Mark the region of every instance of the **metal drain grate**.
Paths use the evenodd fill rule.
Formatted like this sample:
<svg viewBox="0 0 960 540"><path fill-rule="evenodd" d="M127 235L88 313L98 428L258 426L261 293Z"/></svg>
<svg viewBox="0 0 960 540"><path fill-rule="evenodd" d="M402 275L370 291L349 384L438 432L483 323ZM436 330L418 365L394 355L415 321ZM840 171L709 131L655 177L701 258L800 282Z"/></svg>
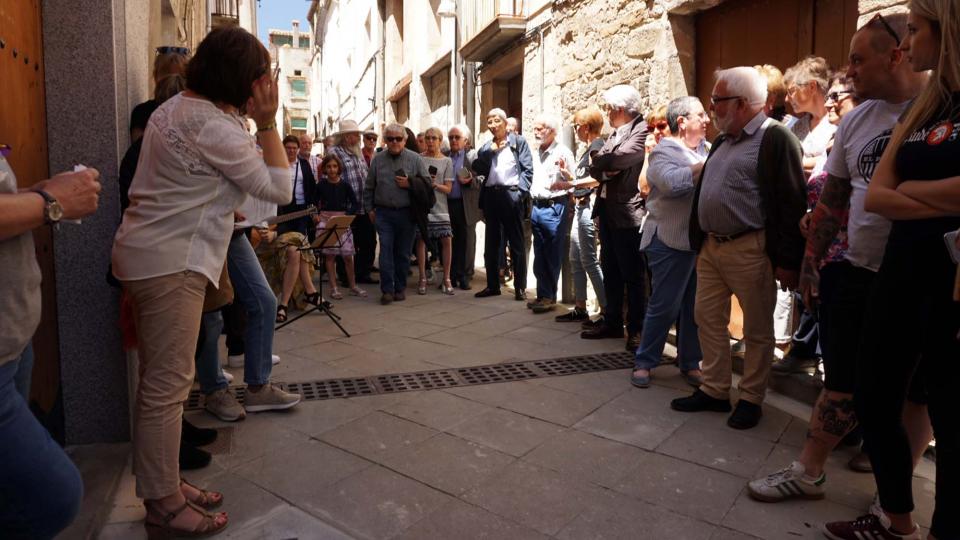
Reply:
<svg viewBox="0 0 960 540"><path fill-rule="evenodd" d="M523 380L542 376L531 369L532 363L525 362L519 363L497 364L484 366L463 368L456 369L456 373L469 385L485 384Z"/></svg>
<svg viewBox="0 0 960 540"><path fill-rule="evenodd" d="M519 381L538 378L570 375L631 368L634 364L634 353L617 352L592 355L487 365L416 372L377 375L364 378L349 378L289 383L283 385L287 391L301 394L306 401L321 400L403 392ZM202 409L203 404L199 391L192 391L185 406L186 410ZM233 387L241 404L245 395L245 387Z"/></svg>

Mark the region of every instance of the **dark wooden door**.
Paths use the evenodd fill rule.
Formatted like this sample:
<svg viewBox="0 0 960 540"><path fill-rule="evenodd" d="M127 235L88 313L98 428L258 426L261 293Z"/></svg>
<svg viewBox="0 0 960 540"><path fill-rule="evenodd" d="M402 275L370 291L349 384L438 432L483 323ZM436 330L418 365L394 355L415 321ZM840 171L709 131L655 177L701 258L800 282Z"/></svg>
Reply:
<svg viewBox="0 0 960 540"><path fill-rule="evenodd" d="M0 2L0 142L13 148L8 159L16 175L20 187L27 187L49 176L40 0L20 0L12 2ZM52 235L48 226L34 231L37 254L43 274L43 296L41 324L34 338L35 361L31 394L31 406L48 425L60 425L60 421L50 418L56 404L60 386L59 355ZM63 433L54 433L61 441Z"/></svg>

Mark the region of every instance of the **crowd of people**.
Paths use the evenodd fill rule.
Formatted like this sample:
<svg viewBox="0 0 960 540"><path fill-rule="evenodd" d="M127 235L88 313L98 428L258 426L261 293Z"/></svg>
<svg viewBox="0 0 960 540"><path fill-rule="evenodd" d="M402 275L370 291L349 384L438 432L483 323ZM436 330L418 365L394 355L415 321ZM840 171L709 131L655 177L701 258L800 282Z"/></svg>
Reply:
<svg viewBox="0 0 960 540"><path fill-rule="evenodd" d="M215 535L229 524L221 493L199 489L180 478L180 469L204 466L211 457L200 448L217 436L183 420L183 407L196 373L207 411L224 421L238 421L249 413L294 408L301 398L271 382L274 330L295 309L329 304L314 278L325 271L329 298L366 297L362 284L379 284L381 305L405 301L413 260L417 261L416 294L425 295L435 285L444 296L471 289L478 223L484 222L483 262L487 281L476 298L498 296L511 278L514 297L537 315L556 311L562 261L571 261L575 304L555 321L582 324L582 339L621 339L636 358L629 380L638 389L650 386L672 327L677 333L677 368L694 392L668 404L678 412L729 411L728 427L748 430L759 424L771 371L790 372L823 365L824 380L801 452L790 465L747 483L749 496L766 503L825 497L827 456L846 438L862 433L864 457L857 468L873 471L878 495L862 517L823 525L826 537L844 540L921 538L913 513L911 471L935 436L937 466L936 503L928 539L960 538L960 522L949 511L960 507L960 417L949 396L949 363L960 357L960 286L951 252L960 252L960 242L944 236L960 229L960 185L956 156L960 143L960 7L950 0L911 0L909 14L876 15L855 32L847 65L833 70L823 58L806 57L783 73L769 65L719 69L707 106L694 96L680 96L644 114L643 96L631 85L615 85L571 117L581 155L560 142L563 119L546 112L535 117L530 145L503 109L486 113L487 139L474 150L472 132L464 124L415 134L401 124L385 125L379 134L345 119L317 156L310 136L281 138L276 127L277 77L263 44L241 28L213 30L191 57L179 49L156 57L156 97L133 111L130 147L121 171L122 221L114 241L111 273L122 290L127 343L138 350L139 376L133 425L134 471L150 537ZM35 227L94 213L100 188L96 170L59 175L20 192L5 160L0 156L0 250L4 267L0 353L0 432L3 437L0 500L21 502L0 509L0 532L5 537L53 537L77 512L81 484L75 467L31 415L23 400L32 358L29 340L39 317L39 277L29 232ZM743 313L744 370L732 405L731 298L736 296ZM244 368L245 398L241 406L219 361L218 337L226 331L229 365ZM352 219L335 243L319 243L343 216ZM527 299L527 263L531 247L536 297ZM600 312L594 319L588 309L588 284L592 285ZM785 344L790 352L776 363L774 351Z"/></svg>

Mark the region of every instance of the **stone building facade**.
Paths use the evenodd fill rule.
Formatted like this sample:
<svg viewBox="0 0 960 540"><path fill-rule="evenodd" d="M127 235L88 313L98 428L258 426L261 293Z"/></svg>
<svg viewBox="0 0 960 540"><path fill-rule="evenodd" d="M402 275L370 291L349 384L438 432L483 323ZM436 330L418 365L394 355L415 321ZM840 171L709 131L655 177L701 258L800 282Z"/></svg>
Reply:
<svg viewBox="0 0 960 540"><path fill-rule="evenodd" d="M310 32L301 32L299 21L295 20L291 22L292 30L269 29L268 34L268 47L273 65L280 68L279 100L280 106L277 111L276 122L283 134L301 135L310 132L310 94L312 38Z"/></svg>
<svg viewBox="0 0 960 540"><path fill-rule="evenodd" d="M878 11L903 8L904 0L644 0L478 0L386 0L378 5L382 36L365 33L357 23L333 25L328 21L315 21L314 31L323 33L326 39L317 41L318 47L332 51L337 46L378 52L369 56L379 64L372 95L355 95L364 90L351 79L354 101L373 103L359 108L375 124L397 120L418 131L432 125L443 127L462 120L482 130L483 114L494 106L520 118L523 131L530 136L531 119L542 111L560 115L566 123L577 109L597 102L604 88L623 83L638 87L648 108L689 93L706 98L712 85L712 74L716 67L743 64L771 63L785 68L806 54L820 54L838 66L844 63L850 35L861 22ZM332 3L339 12L357 11L371 13L375 3L369 0L347 1L313 0L318 10ZM353 116L353 104L342 99L348 88L339 88L341 102L323 112L327 120ZM338 88L335 73L326 82L328 88Z"/></svg>

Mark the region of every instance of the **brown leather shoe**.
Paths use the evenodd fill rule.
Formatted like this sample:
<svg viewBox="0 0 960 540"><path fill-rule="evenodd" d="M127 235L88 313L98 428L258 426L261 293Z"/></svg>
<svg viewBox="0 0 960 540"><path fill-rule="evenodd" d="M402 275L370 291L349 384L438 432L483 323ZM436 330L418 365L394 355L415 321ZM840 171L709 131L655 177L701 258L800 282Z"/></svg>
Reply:
<svg viewBox="0 0 960 540"><path fill-rule="evenodd" d="M623 338L623 332L622 328L618 329L612 328L604 324L581 332L580 337L583 339L597 339L616 338L618 339Z"/></svg>
<svg viewBox="0 0 960 540"><path fill-rule="evenodd" d="M636 352L640 345L641 339L641 333L630 333L626 339L625 350L632 352Z"/></svg>

